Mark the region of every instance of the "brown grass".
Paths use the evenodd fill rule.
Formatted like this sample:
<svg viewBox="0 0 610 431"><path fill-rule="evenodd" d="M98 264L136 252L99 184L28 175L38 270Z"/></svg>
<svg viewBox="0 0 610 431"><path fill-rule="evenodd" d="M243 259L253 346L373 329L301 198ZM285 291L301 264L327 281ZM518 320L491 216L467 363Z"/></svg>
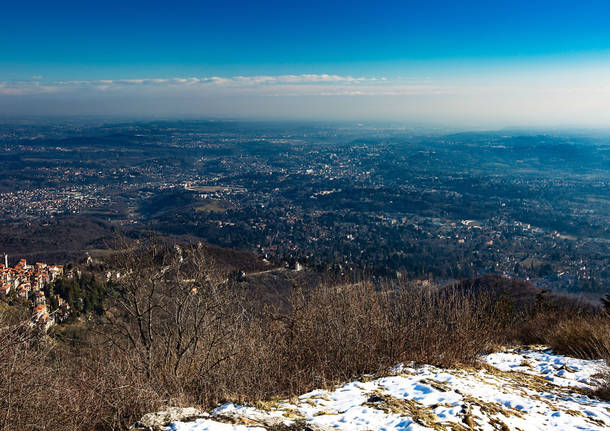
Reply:
<svg viewBox="0 0 610 431"><path fill-rule="evenodd" d="M583 317L571 317L557 324L550 333L548 343L557 353L573 356L586 359L610 359L610 320L607 316Z"/></svg>
<svg viewBox="0 0 610 431"><path fill-rule="evenodd" d="M606 401L610 401L610 372L605 372L601 377L601 383L592 393L592 395L598 398Z"/></svg>
<svg viewBox="0 0 610 431"><path fill-rule="evenodd" d="M555 326L549 333L547 342L555 352L575 357L586 359L604 359L610 365L610 317L605 313L595 316L582 316L570 317L556 324ZM603 400L610 401L610 372L604 372L600 377L601 384L590 393L592 395Z"/></svg>

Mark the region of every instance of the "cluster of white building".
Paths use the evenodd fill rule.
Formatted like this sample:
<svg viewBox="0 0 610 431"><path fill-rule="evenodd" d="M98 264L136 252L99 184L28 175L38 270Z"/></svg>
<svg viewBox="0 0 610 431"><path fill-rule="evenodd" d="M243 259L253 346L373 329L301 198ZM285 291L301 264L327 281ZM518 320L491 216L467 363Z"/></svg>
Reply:
<svg viewBox="0 0 610 431"><path fill-rule="evenodd" d="M46 296L43 289L48 283L52 282L64 273L62 265L48 265L45 263L38 262L33 265L28 264L26 259L22 259L13 267L9 266L8 261L8 256L4 253L0 268L0 297L7 297L13 293L20 298L31 301L32 305L32 318L34 322L47 328L54 324L56 319L61 319L67 317L70 312L69 304L62 298L59 295L55 294L58 306L57 310L50 312Z"/></svg>

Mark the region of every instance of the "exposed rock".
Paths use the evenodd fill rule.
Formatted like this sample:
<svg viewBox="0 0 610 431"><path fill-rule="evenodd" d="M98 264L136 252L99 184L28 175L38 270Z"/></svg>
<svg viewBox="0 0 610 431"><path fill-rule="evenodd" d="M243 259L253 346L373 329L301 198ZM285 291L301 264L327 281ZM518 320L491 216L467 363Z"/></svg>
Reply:
<svg viewBox="0 0 610 431"><path fill-rule="evenodd" d="M185 422L191 421L200 418L208 416L196 408L190 407L186 408L174 407L170 407L166 409L158 412L146 414L135 424L129 429L134 430L161 431L172 422L178 421Z"/></svg>
<svg viewBox="0 0 610 431"><path fill-rule="evenodd" d="M234 413L218 414L214 414L212 417L216 420L228 423L241 425L262 427L267 428L271 428L284 425L284 418L271 416L263 414L257 414L256 412L242 413L232 412Z"/></svg>
<svg viewBox="0 0 610 431"><path fill-rule="evenodd" d="M332 427L327 427L317 424L308 423L301 421L299 421L289 425L284 424L270 427L267 428L268 431L336 431L336 428Z"/></svg>
<svg viewBox="0 0 610 431"><path fill-rule="evenodd" d="M271 428L284 425L284 421L282 418L269 416L249 414L243 415L245 414L234 413L236 414L220 415L212 415L215 421L223 422L236 425L242 425L254 427Z"/></svg>

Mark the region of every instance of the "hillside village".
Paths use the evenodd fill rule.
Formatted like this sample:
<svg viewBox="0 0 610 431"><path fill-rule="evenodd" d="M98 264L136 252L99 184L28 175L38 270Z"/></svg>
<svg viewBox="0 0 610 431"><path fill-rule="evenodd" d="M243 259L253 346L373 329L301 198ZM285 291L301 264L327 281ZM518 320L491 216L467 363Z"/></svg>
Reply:
<svg viewBox="0 0 610 431"><path fill-rule="evenodd" d="M0 298L7 298L10 294L32 303L31 312L32 324L37 325L46 331L54 324L67 318L71 312L69 304L57 294L53 294L54 298L47 298L44 288L64 274L63 265L49 265L45 263L38 262L33 265L27 263L26 259L20 259L16 265L11 267L8 261L8 255L4 253L0 267ZM51 299L58 305L53 311L50 306Z"/></svg>

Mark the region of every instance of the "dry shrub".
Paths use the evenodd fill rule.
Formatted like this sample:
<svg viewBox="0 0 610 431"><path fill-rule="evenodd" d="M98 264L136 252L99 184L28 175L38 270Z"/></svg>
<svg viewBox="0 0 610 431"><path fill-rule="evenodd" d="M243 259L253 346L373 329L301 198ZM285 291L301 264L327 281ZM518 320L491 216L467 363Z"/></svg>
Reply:
<svg viewBox="0 0 610 431"><path fill-rule="evenodd" d="M610 401L610 372L606 372L602 374L601 379L601 384L596 388L592 391L592 395L598 398L606 401Z"/></svg>
<svg viewBox="0 0 610 431"><path fill-rule="evenodd" d="M288 309L257 309L248 305L245 293L233 288L200 248L194 247L172 252L162 248L147 248L143 250L130 250L114 264L125 275L99 330L106 338L105 351L126 359L124 373L137 381L132 387L147 387L165 402L211 406L226 400L241 401L296 394L318 387L325 387L365 373L373 373L402 361L415 361L446 365L472 362L477 354L490 348L495 339L493 318L485 301L456 289L437 290L391 286L380 287L365 283L326 285L303 289L296 288L290 297Z"/></svg>
<svg viewBox="0 0 610 431"><path fill-rule="evenodd" d="M472 362L476 355L489 348L493 343L493 323L479 301L455 290L439 292L426 289L378 289L365 283L355 285L335 286L324 286L308 291L297 291L293 296L291 313L281 319L284 325L285 375L279 377L289 380L283 385L292 393L345 380L362 374L375 372L400 362L415 361L448 366Z"/></svg>
<svg viewBox="0 0 610 431"><path fill-rule="evenodd" d="M394 331L397 343L402 343L402 356L407 360L413 360L443 366L452 366L473 362L476 356L492 348L497 342L501 327L493 315L493 303L486 297L450 287L439 291L404 289L398 291L392 312L397 318L393 324L397 330Z"/></svg>
<svg viewBox="0 0 610 431"><path fill-rule="evenodd" d="M129 372L132 367L125 363L124 358L110 355L107 351L83 352L81 356L43 336L26 321L17 325L6 325L0 312L0 417L0 429L39 430L92 430L123 429L144 411L159 407L160 395L141 390L148 385Z"/></svg>
<svg viewBox="0 0 610 431"><path fill-rule="evenodd" d="M610 359L610 319L606 316L579 316L566 319L565 321L559 322L551 332L548 339L548 343L553 350L558 353L586 359Z"/></svg>
<svg viewBox="0 0 610 431"><path fill-rule="evenodd" d="M508 340L516 340L544 324L541 342L553 335L551 345L560 352L587 357L608 357L608 320L567 319L536 306L525 312L496 297L454 286L441 289L356 283L294 288L287 308L262 308L251 304L245 292L231 286L225 273L217 268L200 246L174 250L154 243L145 247L125 247L112 264L123 274L118 287L110 297L105 317L95 324L89 323L76 343L54 341L40 336L23 325L0 325L0 364L8 364L0 369L0 424L18 429L97 430L124 429L142 415L168 405L194 405L208 408L225 401L254 401L275 396L289 396L383 370L399 362L413 361L445 366L473 363L478 355Z"/></svg>
<svg viewBox="0 0 610 431"><path fill-rule="evenodd" d="M387 286L380 288L364 283L297 289L292 293L289 310L249 308L243 293L229 287L198 248L174 254L156 253L121 256L124 277L103 320L77 336L79 343L52 341L31 331L5 330L2 334L2 361L14 366L0 370L0 411L6 412L5 424L17 424L19 429L92 430L123 429L145 413L170 404L209 407L228 400L241 402L297 394L318 387L326 387L365 373L374 373L402 361L416 361L447 365L469 362L493 342L492 322L481 301L454 290L405 289Z"/></svg>
<svg viewBox="0 0 610 431"><path fill-rule="evenodd" d="M46 390L46 383L52 377L49 371L43 365L49 351L49 346L37 343L36 335L27 321L21 324L13 325L8 324L6 317L2 315L0 321L0 429L8 429L12 425L16 429L25 428L32 424L36 424L36 410L32 406L44 406L42 395Z"/></svg>

